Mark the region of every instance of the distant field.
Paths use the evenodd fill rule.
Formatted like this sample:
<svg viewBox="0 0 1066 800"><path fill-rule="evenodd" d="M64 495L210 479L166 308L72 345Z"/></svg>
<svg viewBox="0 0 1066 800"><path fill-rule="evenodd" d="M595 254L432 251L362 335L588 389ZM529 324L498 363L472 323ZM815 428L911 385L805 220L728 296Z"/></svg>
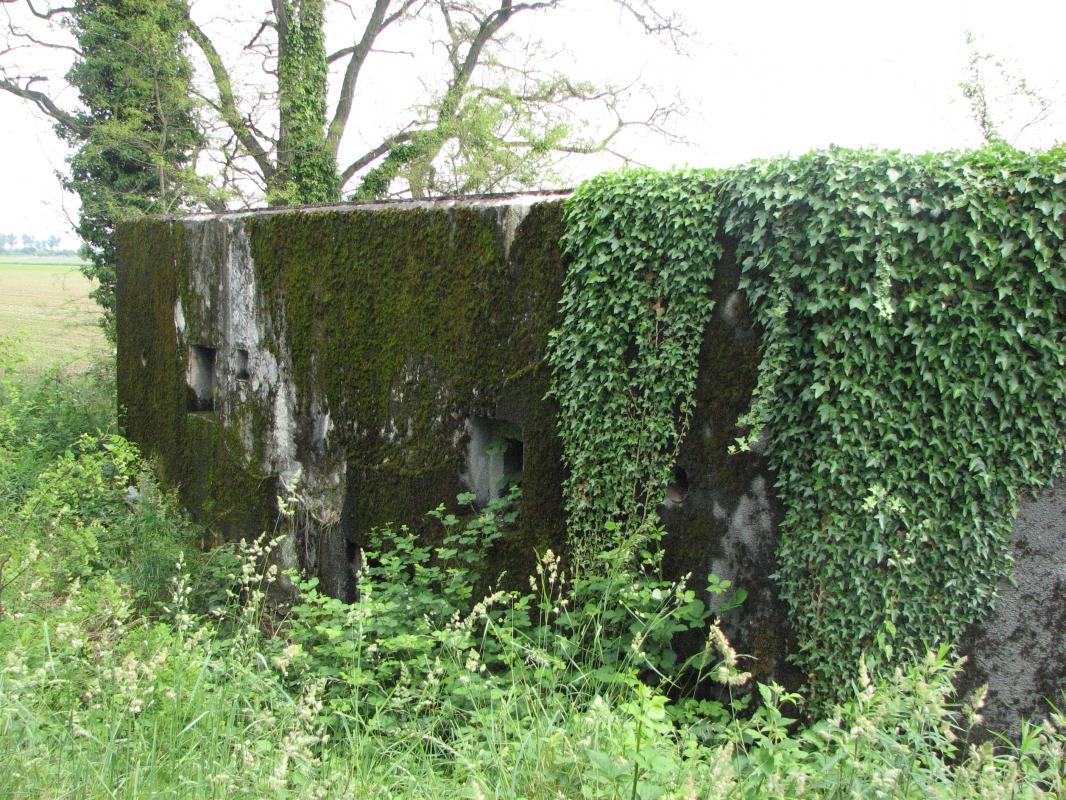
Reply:
<svg viewBox="0 0 1066 800"><path fill-rule="evenodd" d="M27 368L36 371L58 367L75 371L84 370L96 356L107 352L108 345L97 323L99 306L87 296L93 285L79 271L79 259L71 257L25 256L0 256L0 338L14 336L21 340L19 349L27 358Z"/></svg>

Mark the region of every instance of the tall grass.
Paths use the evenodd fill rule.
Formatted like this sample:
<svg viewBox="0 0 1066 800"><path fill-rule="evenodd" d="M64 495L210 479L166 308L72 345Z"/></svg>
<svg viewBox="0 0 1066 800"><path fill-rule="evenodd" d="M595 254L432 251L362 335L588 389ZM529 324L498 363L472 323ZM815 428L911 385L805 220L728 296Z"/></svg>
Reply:
<svg viewBox="0 0 1066 800"><path fill-rule="evenodd" d="M367 544L357 603L343 604L294 577L299 597L283 610L273 601L270 550L302 524L298 484L282 498L285 526L241 546L202 554L196 546L200 532L182 515L132 445L116 433L108 371L82 378L21 378L8 355L0 368L0 752L0 798L136 798L383 797L457 798L1064 797L1066 719L1026 727L1019 747L963 746L967 728L978 717L980 701L954 698L951 681L958 668L946 648L911 668L873 681L857 663L851 700L816 722L800 724L804 700L775 685L754 685L701 599L683 583L661 578L657 532L645 531L637 568L614 553L586 574L567 573L553 554L543 553L525 591L496 589L482 599L471 588L486 584L489 547L511 520L508 501L460 515L431 511L442 545L429 548L403 528L376 531ZM705 648L686 658L673 651L677 632L705 636Z"/></svg>

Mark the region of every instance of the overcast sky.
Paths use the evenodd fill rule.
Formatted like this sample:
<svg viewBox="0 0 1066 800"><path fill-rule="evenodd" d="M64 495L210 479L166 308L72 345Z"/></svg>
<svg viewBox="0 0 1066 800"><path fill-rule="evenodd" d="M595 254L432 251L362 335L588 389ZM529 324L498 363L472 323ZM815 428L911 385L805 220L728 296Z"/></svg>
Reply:
<svg viewBox="0 0 1066 800"><path fill-rule="evenodd" d="M1056 112L1040 125L1025 130L1016 143L1039 148L1066 139L1066 2L1062 0L895 0L888 2L837 0L718 2L714 0L676 0L694 37L684 58L646 40L609 10L609 0L574 0L575 10L565 15L530 17L526 31L569 51L575 73L597 80L630 80L638 74L665 96L678 92L690 109L676 124L676 132L690 142L687 146L636 137L626 143L634 159L656 166L725 166L760 157L799 153L828 145L873 146L921 151L980 145L980 135L959 89L967 68L966 29L975 33L981 50L993 53L1049 100L1057 101ZM59 235L72 242L67 217L76 214L77 202L60 190L54 172L63 168L66 151L58 144L47 120L15 99L0 93L0 232ZM410 58L396 55L393 62L375 71L359 98L387 123L391 107L398 111L410 101L399 88ZM997 108L1012 115L1003 128L1012 137L1033 113L1031 109L1000 104ZM572 166L575 179L613 164L600 160ZM199 0L197 10L230 8L226 0ZM353 140L348 149L357 153L360 143Z"/></svg>

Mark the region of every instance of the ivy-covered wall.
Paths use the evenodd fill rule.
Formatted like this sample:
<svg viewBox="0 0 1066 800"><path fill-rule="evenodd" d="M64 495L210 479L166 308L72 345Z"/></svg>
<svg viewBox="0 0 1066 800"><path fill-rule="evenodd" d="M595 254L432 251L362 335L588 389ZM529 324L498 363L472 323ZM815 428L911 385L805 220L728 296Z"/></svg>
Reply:
<svg viewBox="0 0 1066 800"><path fill-rule="evenodd" d="M1020 597L1008 586L1008 537L1018 497L1045 485L1063 448L1064 315L1061 153L1034 158L1007 152L919 157L834 151L727 171L633 172L595 179L570 197L533 195L454 201L363 204L132 223L119 229L119 394L129 435L153 455L192 511L228 537L273 530L279 487L297 484L309 514L298 536L285 542L285 562L319 574L329 592L350 596L360 543L368 528L388 521L420 527L425 512L477 486L474 443L499 430L521 438L522 494L519 518L496 547L498 567L519 579L537 549L577 550L605 535L607 520L661 518L668 531L666 566L676 574L726 577L747 591L747 602L725 622L761 677L832 687L859 656L881 666L940 633L964 641L975 656L971 676L990 680L1003 725L1066 686L1066 527L1062 489L1024 500L1013 542ZM1011 662L1001 644L1008 639L1030 649Z"/></svg>
<svg viewBox="0 0 1066 800"><path fill-rule="evenodd" d="M1066 147L1028 154L1002 145L980 151L920 155L835 149L721 170L633 171L598 176L579 187L567 206L565 252L570 260L550 352L568 478L565 491L573 550L634 541L671 495L671 472L703 419L692 414L701 364L696 355L715 305L710 290L719 269L736 260L740 290L762 333L757 378L748 408L736 418L736 452L765 452L781 511L772 580L797 638L788 660L805 672L811 696L827 701L845 698L859 661L875 676L940 644L958 644L991 610L1011 569L1010 536L1019 501L1047 488L1062 465L1066 441L1066 239ZM736 259L722 258L721 235L731 240Z"/></svg>

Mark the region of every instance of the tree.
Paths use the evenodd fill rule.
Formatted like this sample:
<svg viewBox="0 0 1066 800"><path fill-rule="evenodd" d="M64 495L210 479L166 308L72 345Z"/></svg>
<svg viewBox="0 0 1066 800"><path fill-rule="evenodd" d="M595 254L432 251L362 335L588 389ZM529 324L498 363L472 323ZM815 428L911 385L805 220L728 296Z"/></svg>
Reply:
<svg viewBox="0 0 1066 800"><path fill-rule="evenodd" d="M185 34L184 7L173 0L76 0L69 8L40 11L28 3L31 12L46 20L61 14L64 28L73 41L74 62L65 79L78 90L79 109L62 111L52 99L34 87L40 77L30 74L21 80L5 72L0 87L36 104L53 118L57 134L76 149L68 160L70 173L61 177L65 187L79 195L81 204L78 228L89 262L84 272L99 283L91 294L104 309L103 326L113 335L115 267L113 236L115 222L138 213L168 213L208 199L205 183L196 177L191 165L204 141L191 92L192 67L184 51ZM15 35L30 36L12 28Z"/></svg>
<svg viewBox="0 0 1066 800"><path fill-rule="evenodd" d="M274 5L278 35L278 96L280 125L277 146L278 158L269 198L275 205L336 201L340 195L340 183L335 160L326 140L326 100L328 69L324 30L325 18L324 0L278 0Z"/></svg>
<svg viewBox="0 0 1066 800"><path fill-rule="evenodd" d="M211 31L212 23L225 23L227 32L240 29L238 20L204 19L201 8L183 0L165 4L179 9L205 72L196 83L205 104L205 130L212 139L211 165L201 165L217 187L278 204L332 200L342 192L371 196L517 188L534 182L559 156L610 151L620 132L639 125L667 136L666 125L679 108L676 103L655 103L636 116L627 112L627 102L640 92L636 84L597 87L535 62L544 60L529 36L511 32L518 20L553 14L574 4L573 0L365 0L356 8L347 0L271 0L248 43L237 53L223 52ZM343 143L351 127L362 128L371 115L354 115L357 91L372 62L388 53L378 46L385 36L404 27L403 42L434 70L422 76L429 96L413 99L409 114L363 151L339 164ZM602 15L613 10L648 33L677 46L684 38L678 17L659 8L662 0L601 0ZM27 21L21 26L9 20L10 38L39 47L46 41L42 33L29 30L30 22L68 28L85 4L39 8L30 0L0 0L5 7L21 9ZM28 93L1 71L0 88L23 96L66 125L71 115L43 90ZM609 124L595 135L581 135L581 111L595 105ZM249 60L258 60L264 68L258 80L246 80ZM327 52L325 30L338 31L338 48ZM336 97L329 111L326 97Z"/></svg>
<svg viewBox="0 0 1066 800"><path fill-rule="evenodd" d="M70 23L81 53L66 78L77 89L84 108L76 117L77 126L57 125L57 132L78 149L69 160L70 174L63 180L66 187L79 195L81 204L78 228L91 263L86 273L99 282L92 294L104 309L104 330L112 331L114 313L115 259L113 236L116 221L141 213L172 213L200 195L191 164L203 141L189 89L193 70L184 52L182 8L170 0L76 0Z"/></svg>
<svg viewBox="0 0 1066 800"><path fill-rule="evenodd" d="M262 98L276 104L278 117L273 126L264 123L262 108L242 101L234 87L233 70L190 9L189 30L210 69L212 85L206 93L235 146L225 166L238 170L242 160L255 164L244 172L273 203L329 201L339 192L362 198L511 189L536 184L541 173L548 172L552 155L604 152L624 129L640 124L662 133L677 104L658 105L639 119L628 119L621 110L633 87L593 87L562 74L534 70L528 63L534 53L526 38L507 34L517 18L554 12L571 4L566 0L367 0L357 12L344 0L334 0L328 8L321 0L272 0L270 13L262 19L241 56L256 55L276 81L273 91ZM353 120L357 89L385 34L403 26L422 60L431 49L445 55L435 74L425 76L430 96L411 106L411 113L363 152L341 164L342 144ZM681 35L677 19L656 9L655 0L610 0L602 6L616 8L650 33L676 41ZM598 103L613 116L611 129L592 140L575 135L576 106ZM347 31L347 40L327 55L323 33L329 7L335 12L331 29ZM332 114L325 111L326 75L331 67L337 84ZM253 85L245 93L259 97Z"/></svg>

